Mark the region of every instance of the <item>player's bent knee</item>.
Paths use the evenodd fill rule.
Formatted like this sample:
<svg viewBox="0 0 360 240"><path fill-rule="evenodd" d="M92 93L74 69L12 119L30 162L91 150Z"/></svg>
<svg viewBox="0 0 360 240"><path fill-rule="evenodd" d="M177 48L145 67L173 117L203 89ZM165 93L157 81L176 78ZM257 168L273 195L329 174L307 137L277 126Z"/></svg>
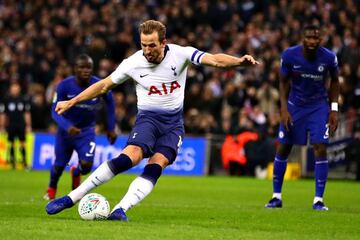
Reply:
<svg viewBox="0 0 360 240"><path fill-rule="evenodd" d="M92 162L89 162L81 160L80 162L80 166L82 167L79 168L81 175L85 175L91 172L91 171L93 164Z"/></svg>
<svg viewBox="0 0 360 240"><path fill-rule="evenodd" d="M149 163L157 163L161 165L162 167L166 167L167 165L172 164L175 160L177 154L176 153L172 148L166 147L159 147L155 149L155 153L156 152L152 158L150 158Z"/></svg>
<svg viewBox="0 0 360 240"><path fill-rule="evenodd" d="M326 151L326 145L324 144L314 144L313 146L314 152L316 157L326 157L327 152Z"/></svg>
<svg viewBox="0 0 360 240"><path fill-rule="evenodd" d="M143 150L140 146L132 145L128 145L123 149L122 154L124 154L128 156L131 160L134 166L138 164L143 158Z"/></svg>
<svg viewBox="0 0 360 240"><path fill-rule="evenodd" d="M53 174L60 175L62 174L65 167L61 166L54 165L52 169L52 171L55 173Z"/></svg>

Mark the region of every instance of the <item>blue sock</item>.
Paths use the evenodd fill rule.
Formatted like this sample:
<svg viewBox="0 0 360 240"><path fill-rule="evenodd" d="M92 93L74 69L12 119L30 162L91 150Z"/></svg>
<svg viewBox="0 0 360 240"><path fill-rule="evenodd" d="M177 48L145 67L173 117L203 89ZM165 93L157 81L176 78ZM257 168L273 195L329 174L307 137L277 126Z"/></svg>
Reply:
<svg viewBox="0 0 360 240"><path fill-rule="evenodd" d="M284 176L286 170L287 164L287 157L284 157L277 155L276 154L274 162L273 175L273 192L276 193L281 193L282 189L283 182Z"/></svg>
<svg viewBox="0 0 360 240"><path fill-rule="evenodd" d="M146 165L142 174L141 173L141 177L142 177L150 181L155 185L159 177L161 176L162 172L162 167L158 164L154 163L156 164L150 164Z"/></svg>
<svg viewBox="0 0 360 240"><path fill-rule="evenodd" d="M328 174L328 161L326 157L317 157L319 158L315 158L315 196L317 197L321 197L322 199L324 192Z"/></svg>
<svg viewBox="0 0 360 240"><path fill-rule="evenodd" d="M62 173L63 173L64 167L60 166L54 166L51 168L50 175L50 180L49 187L54 188L56 189L57 187L58 182L60 177L61 177Z"/></svg>
<svg viewBox="0 0 360 240"><path fill-rule="evenodd" d="M133 166L131 159L125 154L120 154L119 156L107 162L110 169L115 175L125 171L129 169Z"/></svg>

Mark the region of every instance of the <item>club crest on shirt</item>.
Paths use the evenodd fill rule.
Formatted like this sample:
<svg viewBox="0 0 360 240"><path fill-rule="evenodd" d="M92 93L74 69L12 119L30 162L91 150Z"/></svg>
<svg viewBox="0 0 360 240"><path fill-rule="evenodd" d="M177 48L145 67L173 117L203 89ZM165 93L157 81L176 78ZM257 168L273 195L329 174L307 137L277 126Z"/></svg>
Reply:
<svg viewBox="0 0 360 240"><path fill-rule="evenodd" d="M318 72L323 72L324 70L324 66L322 65L321 64L318 68Z"/></svg>

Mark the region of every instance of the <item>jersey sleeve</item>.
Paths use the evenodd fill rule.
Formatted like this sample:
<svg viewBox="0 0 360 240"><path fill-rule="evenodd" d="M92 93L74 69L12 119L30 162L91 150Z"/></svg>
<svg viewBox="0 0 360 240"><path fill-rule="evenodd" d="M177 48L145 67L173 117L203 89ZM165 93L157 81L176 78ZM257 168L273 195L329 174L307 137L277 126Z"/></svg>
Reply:
<svg viewBox="0 0 360 240"><path fill-rule="evenodd" d="M124 82L129 79L130 79L130 73L132 66L131 60L129 59L124 59L116 69L110 76L112 80L112 82L116 84L120 84Z"/></svg>
<svg viewBox="0 0 360 240"><path fill-rule="evenodd" d="M331 75L335 74L339 72L339 69L337 57L334 53L330 59L329 67L329 71Z"/></svg>
<svg viewBox="0 0 360 240"><path fill-rule="evenodd" d="M193 63L191 64L199 65L201 64L201 60L203 56L204 56L206 52L201 51L193 47L189 46L185 47L180 47L182 48L178 51L181 52L183 54L187 61Z"/></svg>
<svg viewBox="0 0 360 240"><path fill-rule="evenodd" d="M53 102L51 111L51 115L53 119L58 125L60 127L65 130L68 130L73 124L67 119L62 115L57 114L55 110L57 102L65 100L66 94L66 90L63 85L63 84L60 83L58 86L53 98Z"/></svg>
<svg viewBox="0 0 360 240"><path fill-rule="evenodd" d="M284 76L286 76L290 74L292 70L291 70L292 68L289 56L289 52L288 51L284 51L281 57L280 66L281 64L280 69L280 74Z"/></svg>

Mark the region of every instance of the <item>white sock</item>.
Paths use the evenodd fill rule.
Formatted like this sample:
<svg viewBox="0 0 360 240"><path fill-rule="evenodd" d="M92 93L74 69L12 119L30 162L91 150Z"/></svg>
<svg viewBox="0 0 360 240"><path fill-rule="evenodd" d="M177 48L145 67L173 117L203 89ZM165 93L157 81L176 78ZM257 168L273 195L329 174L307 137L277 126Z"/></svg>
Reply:
<svg viewBox="0 0 360 240"><path fill-rule="evenodd" d="M323 198L321 197L314 197L313 204L314 204L319 201L322 202L323 202Z"/></svg>
<svg viewBox="0 0 360 240"><path fill-rule="evenodd" d="M78 187L68 194L68 195L72 200L75 204L78 201L87 193L92 189L108 181L114 177L114 174L110 169L107 162L104 162Z"/></svg>
<svg viewBox="0 0 360 240"><path fill-rule="evenodd" d="M112 212L118 208L122 208L125 212L137 204L145 198L152 190L154 186L152 182L144 178L139 176L131 183L127 192L120 202L113 208Z"/></svg>
<svg viewBox="0 0 360 240"><path fill-rule="evenodd" d="M273 194L272 198L276 198L281 200L282 198L282 197L281 193L273 193Z"/></svg>

